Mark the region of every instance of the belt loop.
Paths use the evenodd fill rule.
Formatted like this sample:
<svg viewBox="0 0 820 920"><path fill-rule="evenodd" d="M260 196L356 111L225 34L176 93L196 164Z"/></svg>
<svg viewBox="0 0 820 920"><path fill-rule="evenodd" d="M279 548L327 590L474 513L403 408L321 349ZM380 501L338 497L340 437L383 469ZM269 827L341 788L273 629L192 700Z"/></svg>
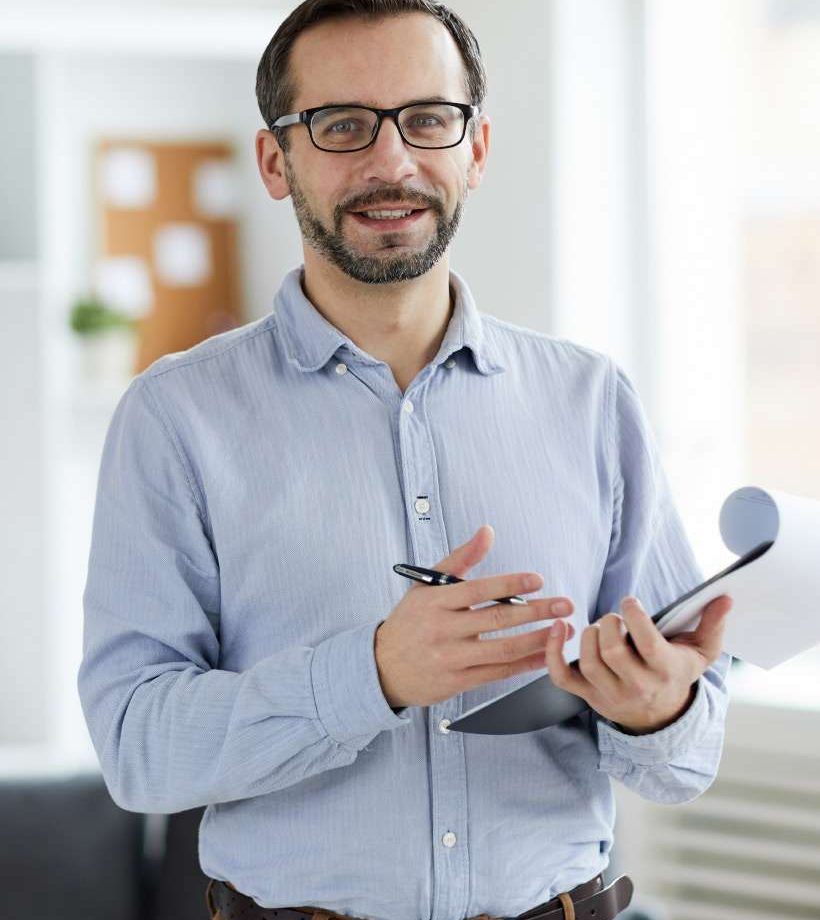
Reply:
<svg viewBox="0 0 820 920"><path fill-rule="evenodd" d="M214 885L214 879L210 879L206 888L206 902L209 914L209 918L213 918L216 913L216 909L213 903L212 889Z"/></svg>
<svg viewBox="0 0 820 920"><path fill-rule="evenodd" d="M574 904L568 893L564 892L557 895L562 905L565 920L575 920Z"/></svg>

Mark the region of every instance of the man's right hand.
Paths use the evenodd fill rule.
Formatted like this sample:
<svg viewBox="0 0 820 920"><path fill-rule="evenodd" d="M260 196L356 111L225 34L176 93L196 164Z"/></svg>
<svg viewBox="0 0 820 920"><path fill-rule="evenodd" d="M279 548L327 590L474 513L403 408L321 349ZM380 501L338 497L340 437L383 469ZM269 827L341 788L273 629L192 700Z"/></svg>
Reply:
<svg viewBox="0 0 820 920"><path fill-rule="evenodd" d="M375 636L375 654L379 677L385 698L391 707L427 706L487 683L528 671L546 667L545 656L549 627L495 639L482 639L480 634L509 628L520 624L572 614L572 601L565 597L532 598L526 606L500 603L474 610L472 606L499 598L535 591L543 585L543 578L534 572L483 577L451 585L434 586L414 583L401 601L378 627ZM432 567L461 578L486 555L492 545L494 534L490 525L483 525L471 539ZM552 605L560 600L568 604L565 612L552 611ZM569 638L575 632L568 622Z"/></svg>

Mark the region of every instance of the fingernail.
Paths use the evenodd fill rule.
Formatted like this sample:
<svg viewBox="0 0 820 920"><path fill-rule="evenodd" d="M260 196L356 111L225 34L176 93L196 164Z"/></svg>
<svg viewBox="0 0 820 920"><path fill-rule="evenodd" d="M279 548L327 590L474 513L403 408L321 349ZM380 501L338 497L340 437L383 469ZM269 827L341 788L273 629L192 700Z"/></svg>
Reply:
<svg viewBox="0 0 820 920"><path fill-rule="evenodd" d="M551 612L557 615L565 615L569 613L571 608L568 602L563 600L553 602L550 608Z"/></svg>

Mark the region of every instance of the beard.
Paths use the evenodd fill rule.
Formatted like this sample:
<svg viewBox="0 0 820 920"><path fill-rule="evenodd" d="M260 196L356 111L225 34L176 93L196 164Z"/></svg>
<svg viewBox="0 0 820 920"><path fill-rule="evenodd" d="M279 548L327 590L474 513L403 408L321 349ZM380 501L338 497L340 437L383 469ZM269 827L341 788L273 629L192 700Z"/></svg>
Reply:
<svg viewBox="0 0 820 920"><path fill-rule="evenodd" d="M451 217L447 217L443 204L439 199L421 193L392 188L377 190L334 208L332 229L328 229L313 211L295 177L290 164L285 156L285 171L296 217L304 240L348 276L358 281L371 284L387 284L405 281L421 276L430 270L445 253L459 226L468 190L466 179L458 202ZM346 213L352 209L365 207L372 202L409 202L431 210L436 218L435 232L425 248L419 252L388 254L383 257L365 255L350 247L343 234L342 226ZM403 246L403 232L387 232L382 235L382 246Z"/></svg>

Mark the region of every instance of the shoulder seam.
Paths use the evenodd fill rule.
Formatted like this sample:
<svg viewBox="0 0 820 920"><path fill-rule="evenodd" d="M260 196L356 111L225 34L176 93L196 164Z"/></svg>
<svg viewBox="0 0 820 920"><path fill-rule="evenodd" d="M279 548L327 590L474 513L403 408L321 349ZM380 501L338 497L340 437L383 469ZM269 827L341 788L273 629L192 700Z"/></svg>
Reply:
<svg viewBox="0 0 820 920"><path fill-rule="evenodd" d="M274 313L262 319L259 328L238 337L236 341L230 342L219 350L211 353L191 357L181 363L176 363L164 368L151 371L149 367L141 376L145 378L156 378L174 370L179 370L205 361L214 359L226 353L232 349L264 333L268 332L271 328L276 326L276 318Z"/></svg>
<svg viewBox="0 0 820 920"><path fill-rule="evenodd" d="M595 358L603 358L609 360L610 356L564 337L557 336L520 326L489 314L482 314L482 319L502 329L522 336L539 340L574 350Z"/></svg>
<svg viewBox="0 0 820 920"><path fill-rule="evenodd" d="M622 515L623 490L624 486L622 472L619 465L619 453L617 439L618 422L617 417L617 396L618 370L615 360L609 356L608 363L607 410L608 420L607 429L608 435L611 500L611 541L613 533L617 533L617 540L620 541L623 526Z"/></svg>
<svg viewBox="0 0 820 920"><path fill-rule="evenodd" d="M168 438L171 443L189 489L193 502L210 538L211 536L211 527L204 500L191 475L178 437L169 418L149 386L146 377L136 378L152 404L153 410Z"/></svg>
<svg viewBox="0 0 820 920"><path fill-rule="evenodd" d="M485 314L481 314L483 320L511 332L528 337L548 341L560 341L549 334L526 328L501 319L490 314Z"/></svg>
<svg viewBox="0 0 820 920"><path fill-rule="evenodd" d="M607 395L607 426L610 463L614 475L617 456L616 434L617 424L616 414L617 408L616 404L617 398L617 372L614 360L609 357L607 374L608 382L606 391Z"/></svg>

